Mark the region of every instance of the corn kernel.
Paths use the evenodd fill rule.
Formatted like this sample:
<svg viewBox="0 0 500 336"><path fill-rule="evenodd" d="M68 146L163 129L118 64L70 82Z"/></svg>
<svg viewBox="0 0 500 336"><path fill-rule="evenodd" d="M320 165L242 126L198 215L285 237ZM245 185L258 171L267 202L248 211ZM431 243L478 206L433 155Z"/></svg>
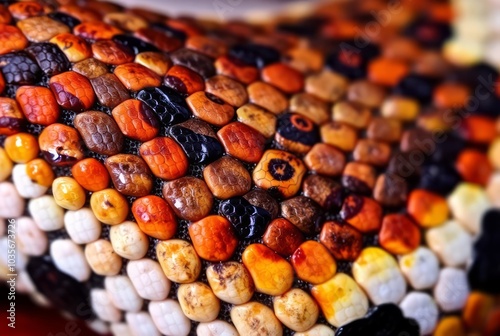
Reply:
<svg viewBox="0 0 500 336"><path fill-rule="evenodd" d="M114 189L104 189L104 190L93 193L90 200L90 204L95 216L103 223L111 225L121 224L126 218L129 211L127 201L119 192Z"/></svg>
<svg viewBox="0 0 500 336"><path fill-rule="evenodd" d="M85 203L86 199L85 193L83 189L73 178L69 177L58 177L53 181L52 188L53 195L56 202L59 206L68 210L77 210L82 208Z"/></svg>
<svg viewBox="0 0 500 336"><path fill-rule="evenodd" d="M13 164L7 153L3 147L0 147L0 182L5 181L11 174L13 168Z"/></svg>
<svg viewBox="0 0 500 336"><path fill-rule="evenodd" d="M33 135L26 133L18 133L7 137L4 144L7 154L11 160L17 163L26 163L31 160L35 159L38 155L39 151L38 141Z"/></svg>

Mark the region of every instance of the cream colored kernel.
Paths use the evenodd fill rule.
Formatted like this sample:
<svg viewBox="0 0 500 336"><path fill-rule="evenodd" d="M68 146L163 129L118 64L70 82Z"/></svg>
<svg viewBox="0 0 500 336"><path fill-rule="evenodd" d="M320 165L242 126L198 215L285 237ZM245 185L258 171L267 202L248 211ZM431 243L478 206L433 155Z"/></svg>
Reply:
<svg viewBox="0 0 500 336"><path fill-rule="evenodd" d="M258 302L249 302L244 304L235 306L231 309L230 315L232 321L240 335L251 336L279 336L283 335L283 327L270 308Z"/></svg>
<svg viewBox="0 0 500 336"><path fill-rule="evenodd" d="M114 251L112 246L110 242L104 239L100 239L96 241L88 244L87 244L84 251L86 259L91 268L96 274L104 276L112 276L118 274L122 266L122 258Z"/></svg>
<svg viewBox="0 0 500 336"><path fill-rule="evenodd" d="M254 292L254 284L250 274L243 264L233 261L220 263L210 265L206 270L208 282L214 293L219 299L232 304L242 304L248 302L251 298Z"/></svg>
<svg viewBox="0 0 500 336"><path fill-rule="evenodd" d="M209 286L201 282L195 282L188 284L181 284L177 292L177 295L182 311L189 319L200 322L209 322L215 320L220 310L220 301L213 293Z"/></svg>
<svg viewBox="0 0 500 336"><path fill-rule="evenodd" d="M142 232L136 223L130 221L126 221L121 224L112 226L110 229L109 237L114 250L117 254L126 259L135 260L142 258L147 252L149 245L149 241L147 235Z"/></svg>
<svg viewBox="0 0 500 336"><path fill-rule="evenodd" d="M281 295L273 298L273 306L276 317L287 327L295 331L304 331L309 329L315 324L319 314L319 310L318 306L311 296L301 289L294 288Z"/></svg>
<svg viewBox="0 0 500 336"><path fill-rule="evenodd" d="M156 249L157 258L161 266L163 271L169 280L179 283L190 283L195 281L198 277L201 271L201 262L193 246L189 242L178 239L170 239L172 240L162 241L157 244Z"/></svg>

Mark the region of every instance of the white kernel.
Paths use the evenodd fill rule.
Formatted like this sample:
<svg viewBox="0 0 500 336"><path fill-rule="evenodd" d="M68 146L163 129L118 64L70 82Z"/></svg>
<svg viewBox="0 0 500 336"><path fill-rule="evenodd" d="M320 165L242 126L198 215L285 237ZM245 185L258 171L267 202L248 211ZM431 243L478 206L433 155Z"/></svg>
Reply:
<svg viewBox="0 0 500 336"><path fill-rule="evenodd" d="M67 232L70 237L75 243L80 244L84 244L92 242L98 239L101 233L101 223L97 219L90 208L83 208L75 211L67 211L64 216L64 224Z"/></svg>
<svg viewBox="0 0 500 336"><path fill-rule="evenodd" d="M109 334L110 330L108 323L105 322L99 319L93 319L95 320L87 321L86 324L88 328L96 333L104 335Z"/></svg>
<svg viewBox="0 0 500 336"><path fill-rule="evenodd" d="M481 219L483 215L491 206L491 205L484 189L479 185L468 183L460 183L448 197L448 204L452 213L454 218L466 229L473 234L479 233L480 229Z"/></svg>
<svg viewBox="0 0 500 336"><path fill-rule="evenodd" d="M90 297L91 305L93 310L99 318L105 321L112 322L119 322L122 316L121 311L114 306L106 290L102 289L92 289L90 293Z"/></svg>
<svg viewBox="0 0 500 336"><path fill-rule="evenodd" d="M406 291L406 282L394 258L384 250L374 247L368 247L363 250L360 255L353 264L352 270L354 278L359 285L365 290L371 300L376 306L384 303L398 303L403 297Z"/></svg>
<svg viewBox="0 0 500 336"><path fill-rule="evenodd" d="M412 287L419 290L431 288L437 281L439 270L439 261L435 254L429 249L425 247L420 247L410 253L402 256L399 260L399 264L402 272Z"/></svg>
<svg viewBox="0 0 500 336"><path fill-rule="evenodd" d="M133 336L128 325L125 323L112 323L110 326L111 331L114 336Z"/></svg>
<svg viewBox="0 0 500 336"><path fill-rule="evenodd" d="M149 303L149 312L155 325L161 333L168 335L185 336L189 334L191 327L191 322L184 314L178 302L171 299L160 301L153 301Z"/></svg>
<svg viewBox="0 0 500 336"><path fill-rule="evenodd" d="M471 257L472 251L472 238L467 231L456 221L452 220L447 222L442 226L429 229L426 234L426 241L431 250L437 254L443 263L447 266L455 267L464 265Z"/></svg>
<svg viewBox="0 0 500 336"><path fill-rule="evenodd" d="M90 267L86 261L82 248L69 239L57 239L50 244L50 254L56 267L62 272L74 278L79 281L85 281L90 277L91 273Z"/></svg>
<svg viewBox="0 0 500 336"><path fill-rule="evenodd" d="M240 335L251 336L271 335L275 336L279 336L283 335L283 329L281 324L269 307L257 302L249 302L241 305L233 306L230 313L231 319Z"/></svg>
<svg viewBox="0 0 500 336"><path fill-rule="evenodd" d="M5 218L15 218L19 217L23 214L25 207L25 202L23 198L19 195L13 183L7 182L2 182L0 185L0 217Z"/></svg>
<svg viewBox="0 0 500 336"><path fill-rule="evenodd" d="M421 335L427 335L432 333L436 326L439 312L435 302L434 301L431 296L426 293L420 292L410 292L405 297L400 304L400 307L405 317L415 319L419 326Z"/></svg>
<svg viewBox="0 0 500 336"><path fill-rule="evenodd" d="M16 226L17 228L16 237L20 251L27 255L34 256L39 256L45 253L47 249L48 245L48 240L44 231L41 231L35 223L30 217L22 217L16 220Z"/></svg>
<svg viewBox="0 0 500 336"><path fill-rule="evenodd" d="M141 260L131 261L127 264L127 273L135 288L140 296L145 299L152 300L163 300L168 296L171 284L164 274L160 266L157 262L150 259L139 259Z"/></svg>
<svg viewBox="0 0 500 336"><path fill-rule="evenodd" d="M434 289L434 297L440 308L445 312L450 312L459 310L463 308L469 294L469 288L466 274L464 270L448 267L443 269L442 269L439 275L438 281Z"/></svg>
<svg viewBox="0 0 500 336"><path fill-rule="evenodd" d="M27 164L17 164L12 171L12 179L15 186L20 196L24 198L36 198L41 196L45 194L48 189L48 187L39 184L33 181L27 173Z"/></svg>
<svg viewBox="0 0 500 336"><path fill-rule="evenodd" d="M112 276L118 274L122 266L122 258L116 254L110 242L104 239L100 239L96 241L88 244L87 244L85 248L85 256L88 263L94 272L97 274L105 276Z"/></svg>
<svg viewBox="0 0 500 336"><path fill-rule="evenodd" d="M58 206L52 196L46 195L35 199L31 199L28 206L29 211L32 217L39 228L44 231L51 231L61 229L64 225L63 216L64 218L64 210Z"/></svg>
<svg viewBox="0 0 500 336"><path fill-rule="evenodd" d="M232 325L227 322L220 320L215 320L211 322L204 322L199 324L196 330L197 336L239 336L238 332Z"/></svg>
<svg viewBox="0 0 500 336"><path fill-rule="evenodd" d="M134 313L130 312L126 313L126 320L131 332L135 336L161 336L158 330L153 322L149 313L141 311L141 312Z"/></svg>
<svg viewBox="0 0 500 336"><path fill-rule="evenodd" d="M130 221L126 221L121 224L112 226L109 235L111 243L115 252L124 258L132 260L136 260L142 258L147 252L149 244L148 238L140 229L136 223Z"/></svg>
<svg viewBox="0 0 500 336"><path fill-rule="evenodd" d="M130 280L127 276L115 276L109 277L109 276L105 278L104 284L107 291L114 306L122 310L130 312L137 312L141 309L143 301L139 296L133 286Z"/></svg>

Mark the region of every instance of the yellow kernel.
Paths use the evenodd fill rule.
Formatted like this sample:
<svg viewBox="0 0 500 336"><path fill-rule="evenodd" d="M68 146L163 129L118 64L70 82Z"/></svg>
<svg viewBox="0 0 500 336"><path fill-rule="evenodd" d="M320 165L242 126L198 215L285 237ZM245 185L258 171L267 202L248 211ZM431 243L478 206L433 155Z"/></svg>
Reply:
<svg viewBox="0 0 500 336"><path fill-rule="evenodd" d="M42 186L47 187L51 186L55 178L54 173L50 165L44 160L40 158L32 160L26 164L26 172L29 178L33 181Z"/></svg>
<svg viewBox="0 0 500 336"><path fill-rule="evenodd" d="M74 179L70 177L59 177L54 180L52 184L52 188L53 196L56 202L59 206L68 210L77 210L83 207L86 199L85 192L81 186Z"/></svg>
<svg viewBox="0 0 500 336"><path fill-rule="evenodd" d="M34 159L38 156L39 152L39 148L37 139L33 135L26 133L18 133L7 137L4 144L7 154L11 160L17 163L26 163Z"/></svg>
<svg viewBox="0 0 500 336"><path fill-rule="evenodd" d="M105 189L93 193L90 200L91 207L97 219L103 223L110 225L114 225L122 223L127 217L129 210L128 204L124 196L114 189Z"/></svg>
<svg viewBox="0 0 500 336"><path fill-rule="evenodd" d="M11 174L13 168L13 164L7 153L4 149L4 148L0 147L0 182L6 180Z"/></svg>

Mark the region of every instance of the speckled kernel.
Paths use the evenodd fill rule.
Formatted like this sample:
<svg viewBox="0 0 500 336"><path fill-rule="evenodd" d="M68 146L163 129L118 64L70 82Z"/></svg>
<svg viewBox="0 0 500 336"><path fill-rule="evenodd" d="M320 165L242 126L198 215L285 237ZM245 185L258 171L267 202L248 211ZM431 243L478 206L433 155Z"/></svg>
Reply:
<svg viewBox="0 0 500 336"><path fill-rule="evenodd" d="M298 277L303 280L308 282L314 285L322 283L331 278L336 272L337 267L335 261L326 248L321 244L315 241L309 240L300 245L295 251L291 257L291 262Z"/></svg>
<svg viewBox="0 0 500 336"><path fill-rule="evenodd" d="M69 61L75 63L86 59L91 57L92 53L91 48L83 38L74 35L69 33L62 33L57 35L50 39L50 42L58 46L64 54L65 54Z"/></svg>
<svg viewBox="0 0 500 336"><path fill-rule="evenodd" d="M142 232L152 237L164 240L172 238L177 230L177 221L171 207L160 197L152 195L148 195L137 199L133 202L131 210Z"/></svg>
<svg viewBox="0 0 500 336"><path fill-rule="evenodd" d="M417 290L421 290L430 288L437 282L439 271L439 261L435 254L431 250L426 247L420 247L410 253L401 256L399 260L399 265L402 272L412 287Z"/></svg>
<svg viewBox="0 0 500 336"><path fill-rule="evenodd" d="M13 163L7 154L4 148L0 146L0 182L2 182L9 178L12 172L13 167Z"/></svg>
<svg viewBox="0 0 500 336"><path fill-rule="evenodd" d="M63 208L69 210L77 210L83 207L86 201L86 197L84 189L80 186L76 180L70 177L58 177L53 181L52 186L52 190L53 196L57 204Z"/></svg>
<svg viewBox="0 0 500 336"><path fill-rule="evenodd" d="M263 244L250 244L245 250L242 255L242 261L249 271L252 277L257 292L259 292L270 295L281 295L291 288L293 280L293 270L291 265L284 259Z"/></svg>
<svg viewBox="0 0 500 336"><path fill-rule="evenodd" d="M4 97L0 97L0 119L2 120L2 124L0 126L0 135L11 135L19 132L23 128L24 124L24 117L18 104L14 99Z"/></svg>
<svg viewBox="0 0 500 336"><path fill-rule="evenodd" d="M379 234L379 243L384 249L394 254L404 254L409 253L416 249L419 246L421 237L420 230L406 215L398 214L389 214L384 216Z"/></svg>
<svg viewBox="0 0 500 336"><path fill-rule="evenodd" d="M251 127L239 122L235 122L225 126L218 131L217 135L227 153L245 162L256 163L260 160L264 152L265 140L264 136Z"/></svg>
<svg viewBox="0 0 500 336"><path fill-rule="evenodd" d="M59 107L51 90L45 87L31 86L20 86L16 92L16 99L27 120L32 123L47 126L56 122L60 114Z"/></svg>
<svg viewBox="0 0 500 336"><path fill-rule="evenodd" d="M293 335L296 336L334 336L334 332L332 328L326 325L322 324L316 324L311 328L303 332L297 332Z"/></svg>
<svg viewBox="0 0 500 336"><path fill-rule="evenodd" d="M265 245L284 257L290 256L300 245L304 241L304 237L301 231L287 219L281 218L277 218L270 223L265 232L262 238Z"/></svg>
<svg viewBox="0 0 500 336"><path fill-rule="evenodd" d="M179 283L190 283L195 281L199 276L201 269L201 262L193 246L189 242L178 239L170 239L172 240L160 241L156 246L156 252L157 258L165 274L169 280Z"/></svg>
<svg viewBox="0 0 500 336"><path fill-rule="evenodd" d="M383 303L397 303L401 301L406 291L406 283L403 276L400 271L398 265L393 257L382 249L375 247L368 247L363 250L360 255L353 264L352 272L355 280L366 292L371 300L375 305L379 305Z"/></svg>
<svg viewBox="0 0 500 336"><path fill-rule="evenodd" d="M165 199L170 205L178 217L192 221L196 221L201 219L208 215L212 208L213 202L213 196L205 182L201 179L189 176L188 176L165 183L163 187L163 195Z"/></svg>
<svg viewBox="0 0 500 336"><path fill-rule="evenodd" d="M319 308L315 301L304 291L298 288L294 288L280 296L274 297L273 300L273 306L276 317L285 325L289 328L295 331L305 331L312 327L315 323L319 314Z"/></svg>
<svg viewBox="0 0 500 336"><path fill-rule="evenodd" d="M102 190L108 187L110 180L109 175L104 165L99 161L93 158L87 158L78 162L72 167L71 171L74 178L81 186L87 190L95 192Z"/></svg>
<svg viewBox="0 0 500 336"><path fill-rule="evenodd" d="M344 260L353 261L358 257L362 250L363 246L362 234L353 227L346 223L333 221L328 221L323 224L319 239L320 241L330 252L337 260Z"/></svg>
<svg viewBox="0 0 500 336"><path fill-rule="evenodd" d="M221 263L213 264L207 267L206 273L208 282L215 295L221 300L233 304L237 305L245 303L251 299L254 293L254 284L250 274L243 264L238 262L231 261Z"/></svg>
<svg viewBox="0 0 500 336"><path fill-rule="evenodd" d="M311 292L318 303L324 315L328 322L336 327L339 327L352 321L362 317L368 312L368 299L363 291L351 277L343 273L339 273L324 283L312 287Z"/></svg>
<svg viewBox="0 0 500 336"><path fill-rule="evenodd" d="M142 144L139 149L140 154L155 176L167 180L171 180L179 178L185 175L189 164L186 155L180 146L172 138L166 137L157 137Z"/></svg>
<svg viewBox="0 0 500 336"><path fill-rule="evenodd" d="M232 307L230 314L232 322L233 322L240 335L251 336L271 335L276 336L283 336L283 328L280 322L276 317L271 309L260 303L254 301Z"/></svg>
<svg viewBox="0 0 500 336"><path fill-rule="evenodd" d="M126 221L120 224L110 227L109 237L114 251L119 255L124 258L132 260L137 260L143 257L147 252L149 244L148 238L140 229L136 223L130 221Z"/></svg>
<svg viewBox="0 0 500 336"><path fill-rule="evenodd" d="M104 276L110 276L118 274L121 269L122 265L122 259L113 249L111 244L108 240L100 239L85 245L85 256L87 261L91 268L96 274Z"/></svg>
<svg viewBox="0 0 500 336"><path fill-rule="evenodd" d="M117 154L106 159L104 163L109 173L114 186L121 194L139 197L148 195L153 187L153 180L148 167L142 158L138 156L130 154Z"/></svg>
<svg viewBox="0 0 500 336"><path fill-rule="evenodd" d="M244 105L237 109L236 114L239 121L255 129L261 133L264 137L269 138L273 136L275 132L277 120L276 116L272 113L257 105L249 103Z"/></svg>
<svg viewBox="0 0 500 336"><path fill-rule="evenodd" d="M414 189L408 197L407 211L415 220L420 226L428 228L429 227L434 227L442 224L448 219L449 213L449 209L445 199L438 195L422 189Z"/></svg>
<svg viewBox="0 0 500 336"><path fill-rule="evenodd" d="M214 294L208 285L201 282L194 282L192 283L180 285L178 290L177 295L183 313L191 320L199 322L209 322L216 319L220 309L220 301Z"/></svg>
<svg viewBox="0 0 500 336"><path fill-rule="evenodd" d="M8 156L13 162L20 163L26 163L34 159L38 156L39 152L39 146L36 138L32 135L28 133L16 133L18 134L11 135L5 138L4 147L5 151Z"/></svg>
<svg viewBox="0 0 500 336"><path fill-rule="evenodd" d="M108 73L108 69L106 65L100 61L94 58L88 58L74 64L72 68L73 71L78 73L90 79L96 78L105 74Z"/></svg>
<svg viewBox="0 0 500 336"><path fill-rule="evenodd" d="M344 201L340 214L343 219L362 232L370 232L380 230L382 219L382 208L377 202L370 198L356 195L349 195Z"/></svg>
<svg viewBox="0 0 500 336"><path fill-rule="evenodd" d="M238 244L238 241L236 237L231 224L226 218L216 215L208 216L200 220L189 225L189 234L194 247L198 255L203 259L214 262L219 261L224 261L230 258L234 252Z"/></svg>
<svg viewBox="0 0 500 336"><path fill-rule="evenodd" d="M247 170L239 161L228 156L225 156L210 164L203 169L203 176L208 187L215 197L226 199L236 196L242 196L250 190L251 186L251 178Z"/></svg>
<svg viewBox="0 0 500 336"><path fill-rule="evenodd" d="M92 210L100 222L110 225L114 225L122 223L124 221L128 214L129 207L127 202L123 195L114 189L106 189L92 193L90 203Z"/></svg>
<svg viewBox="0 0 500 336"><path fill-rule="evenodd" d="M49 81L49 85L58 103L61 107L79 112L91 108L95 101L95 95L92 87L88 79L79 73L72 71L68 71L51 77Z"/></svg>
<svg viewBox="0 0 500 336"><path fill-rule="evenodd" d="M303 176L305 173L305 167L301 160L295 156L286 152L278 150L267 150L263 155L261 160L254 169L253 174L253 180L256 185L264 189L275 191L282 196L286 198L293 196L299 191Z"/></svg>

